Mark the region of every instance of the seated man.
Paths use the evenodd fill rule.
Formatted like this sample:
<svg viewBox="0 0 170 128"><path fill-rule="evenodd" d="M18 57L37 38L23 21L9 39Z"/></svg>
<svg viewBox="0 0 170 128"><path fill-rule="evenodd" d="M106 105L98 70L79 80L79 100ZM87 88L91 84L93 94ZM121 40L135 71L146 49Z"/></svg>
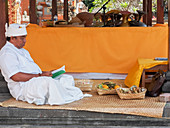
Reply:
<svg viewBox="0 0 170 128"><path fill-rule="evenodd" d="M33 103L39 105L47 104L54 105L61 105L75 101L83 98L83 94L81 90L78 88L74 86L74 80L72 76L66 75L62 75L61 77L54 79L51 77L52 75L51 71L41 71L41 70L38 65L34 62L30 55L28 51L23 48L26 42L26 38L27 32L25 26L24 26L17 24L12 24L7 28L6 33L7 41L3 48L0 51L0 67L2 74L7 82L8 83L8 87L12 96L18 100L20 100L25 101L29 103Z"/></svg>

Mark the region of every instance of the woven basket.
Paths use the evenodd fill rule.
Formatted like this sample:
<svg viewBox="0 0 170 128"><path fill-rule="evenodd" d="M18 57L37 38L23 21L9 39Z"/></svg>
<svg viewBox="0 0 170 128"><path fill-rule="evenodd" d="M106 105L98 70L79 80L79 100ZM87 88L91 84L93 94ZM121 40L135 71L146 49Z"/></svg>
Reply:
<svg viewBox="0 0 170 128"><path fill-rule="evenodd" d="M75 86L79 88L80 88L81 91L92 91L93 83L91 80L75 80Z"/></svg>
<svg viewBox="0 0 170 128"><path fill-rule="evenodd" d="M120 90L118 89L116 89L117 94L119 95L120 99L144 99L145 98L145 94L147 90L146 88L143 92L139 93L132 93L134 94L130 93L132 94L120 93Z"/></svg>
<svg viewBox="0 0 170 128"><path fill-rule="evenodd" d="M112 94L117 94L116 89L108 90L101 89L97 88L97 91L99 95Z"/></svg>

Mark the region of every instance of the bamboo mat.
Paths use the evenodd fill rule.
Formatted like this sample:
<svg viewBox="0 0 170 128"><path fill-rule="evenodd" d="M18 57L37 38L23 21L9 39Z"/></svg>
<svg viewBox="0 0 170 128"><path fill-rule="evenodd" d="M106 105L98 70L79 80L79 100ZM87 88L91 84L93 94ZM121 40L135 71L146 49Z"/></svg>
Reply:
<svg viewBox="0 0 170 128"><path fill-rule="evenodd" d="M45 105L39 106L32 104L27 103L22 101L17 101L13 98L10 99L1 103L0 104L3 107L16 107L20 108L37 109L57 109L74 110L78 111L80 110L96 112L111 113L128 114L144 116L161 118L162 116L164 107L166 103L164 102L159 102L158 100L158 96L157 98L147 97L145 99L141 100L122 100L117 96L119 95L107 95L99 96L95 90L91 91L93 92L88 92L86 93L91 94L94 96L81 99L83 100L76 101L72 103L60 106L55 106ZM102 82L97 80L96 84ZM116 83L121 82L123 81L116 81Z"/></svg>

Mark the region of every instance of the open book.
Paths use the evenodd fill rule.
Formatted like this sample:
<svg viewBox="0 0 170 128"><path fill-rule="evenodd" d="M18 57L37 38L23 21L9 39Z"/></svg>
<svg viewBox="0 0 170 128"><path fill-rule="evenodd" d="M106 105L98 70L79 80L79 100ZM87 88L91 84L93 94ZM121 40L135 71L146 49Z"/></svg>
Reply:
<svg viewBox="0 0 170 128"><path fill-rule="evenodd" d="M168 59L169 58L159 57L155 57L154 60L163 61L167 61Z"/></svg>
<svg viewBox="0 0 170 128"><path fill-rule="evenodd" d="M52 71L53 76L51 77L54 78L55 78L66 72L65 69L65 65L60 68L56 70Z"/></svg>

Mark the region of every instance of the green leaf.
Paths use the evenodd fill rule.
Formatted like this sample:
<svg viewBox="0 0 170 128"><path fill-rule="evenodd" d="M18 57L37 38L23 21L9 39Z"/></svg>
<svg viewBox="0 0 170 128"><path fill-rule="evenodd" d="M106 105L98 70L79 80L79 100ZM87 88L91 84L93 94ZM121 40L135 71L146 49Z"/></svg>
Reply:
<svg viewBox="0 0 170 128"><path fill-rule="evenodd" d="M102 84L99 84L98 87L100 89L104 88L103 87Z"/></svg>

